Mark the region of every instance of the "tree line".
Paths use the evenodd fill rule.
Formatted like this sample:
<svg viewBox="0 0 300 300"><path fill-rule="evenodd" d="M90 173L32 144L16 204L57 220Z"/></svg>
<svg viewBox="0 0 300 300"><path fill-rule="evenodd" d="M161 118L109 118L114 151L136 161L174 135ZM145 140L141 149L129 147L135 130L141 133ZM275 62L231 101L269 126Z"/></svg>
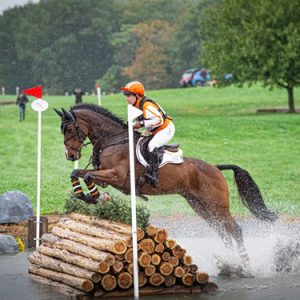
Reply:
<svg viewBox="0 0 300 300"><path fill-rule="evenodd" d="M220 79L227 72L233 73L233 81L223 83L240 85L261 82L270 88L277 86L287 90L289 111L295 112L294 88L300 85L300 0L263 0L171 0L41 0L36 4L31 3L5 11L0 17L0 85L6 87L7 92L13 93L16 86L25 87L41 84L51 93L61 93L72 91L76 86L90 91L98 81L105 92L117 92L120 86L131 80L140 80L150 89L177 87L183 70L194 67L208 67L214 76Z"/></svg>
<svg viewBox="0 0 300 300"><path fill-rule="evenodd" d="M198 11L197 7L203 1L195 0L127 0L42 0L36 4L31 3L5 11L0 17L0 85L5 86L7 92L14 93L16 85L22 88L34 85L41 84L51 93L61 93L72 91L76 86L89 90L93 89L96 82L100 82L101 87L108 92L116 92L119 86L130 80L137 79L143 81L148 88L163 88L177 86L180 74L187 68L198 67L197 25L192 23L198 20L192 17ZM181 36L186 36L183 42Z"/></svg>

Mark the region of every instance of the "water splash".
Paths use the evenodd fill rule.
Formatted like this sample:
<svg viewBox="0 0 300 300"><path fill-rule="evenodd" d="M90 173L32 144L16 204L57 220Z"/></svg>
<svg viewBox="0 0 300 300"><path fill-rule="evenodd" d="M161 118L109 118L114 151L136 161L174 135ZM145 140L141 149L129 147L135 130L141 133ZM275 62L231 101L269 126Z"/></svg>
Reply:
<svg viewBox="0 0 300 300"><path fill-rule="evenodd" d="M258 278L276 276L282 275L277 272L283 272L300 273L300 223L287 223L279 221L275 224L271 224L257 221L251 218L251 219L238 222L241 226L244 234L245 245L249 254L251 273ZM190 226L186 226L187 231L184 237L179 236L176 241L189 252L187 253L192 256L194 261L198 266L200 270L206 272L212 276L217 276L224 266L230 266L238 268L242 263L237 252L228 251L219 237L215 232L211 230L201 222L201 226L196 226L199 229L198 234L195 230L189 231ZM181 235L185 228L181 227L180 231ZM288 268L283 267L288 266Z"/></svg>

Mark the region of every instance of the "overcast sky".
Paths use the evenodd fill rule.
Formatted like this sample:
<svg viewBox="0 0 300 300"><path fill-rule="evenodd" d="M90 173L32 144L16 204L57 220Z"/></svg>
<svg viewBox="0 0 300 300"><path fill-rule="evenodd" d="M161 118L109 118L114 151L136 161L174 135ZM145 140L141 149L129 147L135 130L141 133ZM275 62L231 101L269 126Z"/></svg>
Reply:
<svg viewBox="0 0 300 300"><path fill-rule="evenodd" d="M17 5L24 5L29 2L37 2L40 0L0 0L0 13L1 15L3 11L7 9L12 8Z"/></svg>

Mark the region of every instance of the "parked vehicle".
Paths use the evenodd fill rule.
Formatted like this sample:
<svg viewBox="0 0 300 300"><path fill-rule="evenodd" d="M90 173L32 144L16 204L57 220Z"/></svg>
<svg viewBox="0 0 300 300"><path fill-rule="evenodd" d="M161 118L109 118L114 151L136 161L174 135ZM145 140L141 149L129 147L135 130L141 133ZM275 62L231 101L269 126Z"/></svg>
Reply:
<svg viewBox="0 0 300 300"><path fill-rule="evenodd" d="M205 86L207 82L211 80L212 78L210 73L207 69L203 68L192 68L194 69L189 69L184 72L179 82L181 87L186 87L201 86Z"/></svg>

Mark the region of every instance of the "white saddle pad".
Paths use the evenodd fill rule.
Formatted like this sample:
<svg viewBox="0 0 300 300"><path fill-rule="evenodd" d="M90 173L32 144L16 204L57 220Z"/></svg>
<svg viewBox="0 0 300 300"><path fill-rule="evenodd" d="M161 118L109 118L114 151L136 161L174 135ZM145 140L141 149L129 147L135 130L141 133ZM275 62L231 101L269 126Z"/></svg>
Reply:
<svg viewBox="0 0 300 300"><path fill-rule="evenodd" d="M172 152L165 150L164 153L163 158L159 166L159 168L163 167L166 164L170 163L175 164L179 164L183 163L183 152L180 148L177 152ZM148 163L143 156L141 152L140 145L141 141L143 138L142 136L138 141L136 147L136 155L138 160L144 167L148 167L149 165Z"/></svg>

